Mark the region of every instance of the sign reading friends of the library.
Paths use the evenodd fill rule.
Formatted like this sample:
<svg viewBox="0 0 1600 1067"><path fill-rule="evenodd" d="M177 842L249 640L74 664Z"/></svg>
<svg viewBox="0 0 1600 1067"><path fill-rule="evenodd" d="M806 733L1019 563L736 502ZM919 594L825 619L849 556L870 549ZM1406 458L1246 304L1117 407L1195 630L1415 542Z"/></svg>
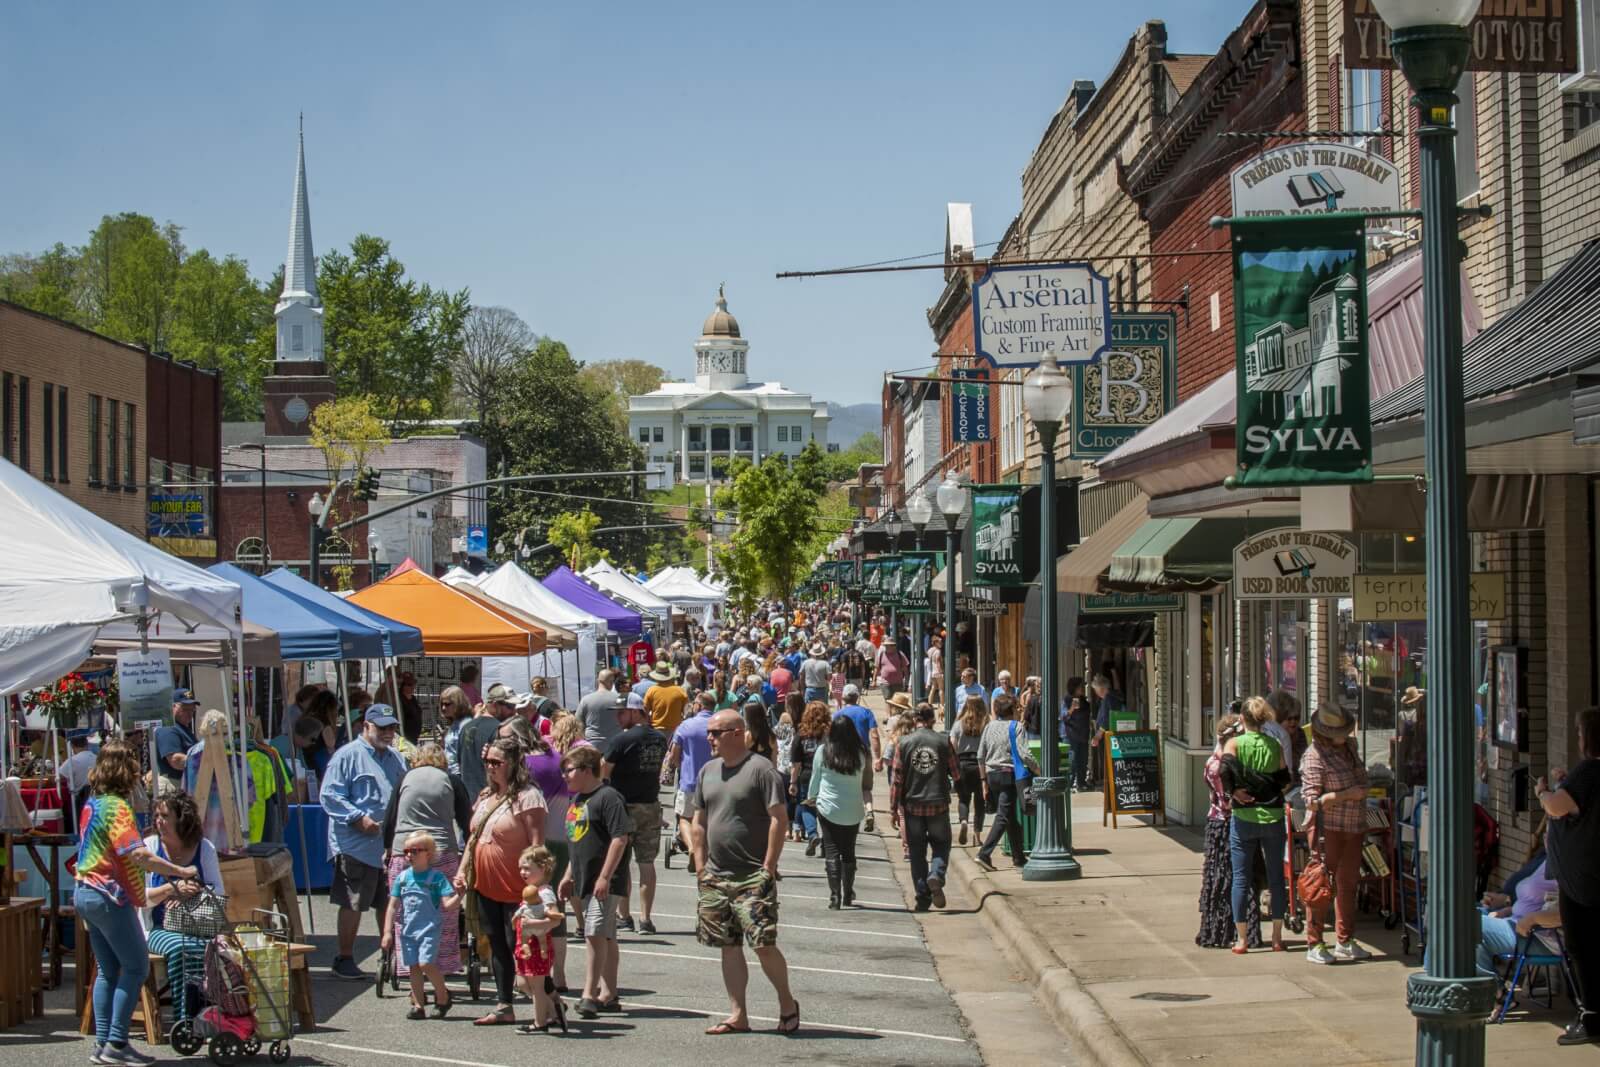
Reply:
<svg viewBox="0 0 1600 1067"><path fill-rule="evenodd" d="M1357 556L1356 544L1337 533L1301 530L1297 527L1281 527L1257 534L1238 545L1234 551L1234 594L1237 599L1261 599L1351 596Z"/></svg>
<svg viewBox="0 0 1600 1067"><path fill-rule="evenodd" d="M1375 153L1336 143L1289 144L1262 152L1231 172L1233 214L1238 217L1318 214L1335 211L1390 212L1402 209L1399 174L1395 164Z"/></svg>
<svg viewBox="0 0 1600 1067"><path fill-rule="evenodd" d="M1471 44L1466 70L1520 73L1574 73L1579 65L1578 23L1589 0L1484 0L1470 26ZM1390 48L1390 32L1371 0L1345 0L1342 46L1343 64L1346 69L1392 69L1396 66Z"/></svg>

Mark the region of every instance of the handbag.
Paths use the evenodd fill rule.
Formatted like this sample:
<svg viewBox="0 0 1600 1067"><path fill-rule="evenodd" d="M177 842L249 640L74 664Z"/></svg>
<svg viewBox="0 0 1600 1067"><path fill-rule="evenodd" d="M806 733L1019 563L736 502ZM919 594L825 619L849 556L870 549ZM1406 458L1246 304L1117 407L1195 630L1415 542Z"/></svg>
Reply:
<svg viewBox="0 0 1600 1067"><path fill-rule="evenodd" d="M202 885L197 893L189 897L174 896L163 906L163 928L169 931L204 940L208 940L226 931L229 924L226 914L226 898L216 893L208 886Z"/></svg>
<svg viewBox="0 0 1600 1067"><path fill-rule="evenodd" d="M1323 908L1333 899L1332 878L1321 854L1314 849L1308 862L1297 877L1296 884L1297 894L1308 908ZM1321 815L1319 810L1312 838L1314 844L1321 832Z"/></svg>
<svg viewBox="0 0 1600 1067"><path fill-rule="evenodd" d="M502 794L486 813L482 821L470 833L464 845L458 871L463 881L463 913L469 930L474 938L481 936L481 923L476 890L475 847L484 830L498 812L511 798L509 794Z"/></svg>

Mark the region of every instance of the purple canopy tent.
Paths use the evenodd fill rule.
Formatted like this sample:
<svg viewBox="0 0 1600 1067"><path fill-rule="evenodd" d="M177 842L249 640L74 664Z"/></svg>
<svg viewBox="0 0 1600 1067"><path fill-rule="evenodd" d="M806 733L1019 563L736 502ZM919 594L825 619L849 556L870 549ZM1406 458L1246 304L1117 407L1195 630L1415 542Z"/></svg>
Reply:
<svg viewBox="0 0 1600 1067"><path fill-rule="evenodd" d="M584 611L604 619L610 632L623 637L635 637L642 632L641 616L619 604L574 573L569 567L562 565L541 580L542 585L557 596Z"/></svg>

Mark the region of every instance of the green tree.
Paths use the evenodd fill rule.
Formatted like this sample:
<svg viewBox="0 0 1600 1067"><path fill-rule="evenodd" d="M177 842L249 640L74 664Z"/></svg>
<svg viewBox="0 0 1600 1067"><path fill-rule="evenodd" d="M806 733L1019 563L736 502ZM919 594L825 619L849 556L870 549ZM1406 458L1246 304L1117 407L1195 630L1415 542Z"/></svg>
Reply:
<svg viewBox="0 0 1600 1067"><path fill-rule="evenodd" d="M76 323L83 324L82 294L80 277L81 261L80 251L59 243L40 255L17 254L0 257L0 298L57 318Z"/></svg>
<svg viewBox="0 0 1600 1067"><path fill-rule="evenodd" d="M179 269L185 254L180 228L170 222L159 227L151 217L129 212L103 218L82 250L78 274L82 287L85 324L101 333L157 351L169 349L174 316L174 298Z"/></svg>
<svg viewBox="0 0 1600 1067"><path fill-rule="evenodd" d="M594 546L592 541L595 530L600 524L600 517L590 510L586 508L578 511L565 511L555 516L548 525L547 540L559 550L564 561L573 571L579 571L601 560L609 558L609 553Z"/></svg>
<svg viewBox="0 0 1600 1067"><path fill-rule="evenodd" d="M272 348L261 351L260 335L273 327L273 295L250 277L247 264L234 255L218 260L203 249L188 256L179 267L174 297L171 351L176 356L221 373L224 392L224 418L236 422L260 417L261 381L271 366Z"/></svg>
<svg viewBox="0 0 1600 1067"><path fill-rule="evenodd" d="M471 298L466 288L452 294L406 278L405 266L392 256L389 241L365 233L354 239L348 254L336 251L323 255L317 276L324 307L324 340L326 360L341 392L379 397L381 413L395 422L404 422L440 416L445 411L450 389L452 364L458 353Z"/></svg>
<svg viewBox="0 0 1600 1067"><path fill-rule="evenodd" d="M782 455L769 455L758 467L738 459L731 469L732 483L720 493L717 504L737 509L737 527L719 553L719 568L731 576L742 597L766 595L788 598L816 555L817 539L824 529L819 507L827 490L825 455L813 440L790 464Z"/></svg>
<svg viewBox="0 0 1600 1067"><path fill-rule="evenodd" d="M883 463L883 445L881 437L875 433L868 432L862 435L846 450L825 454L826 479L831 482L853 482L857 479L859 467L863 464Z"/></svg>
<svg viewBox="0 0 1600 1067"><path fill-rule="evenodd" d="M483 426L490 467L506 474L575 473L642 469L642 457L612 420L592 417L605 399L594 384L580 376L581 365L561 342L546 337L505 371L500 388L490 397ZM637 526L655 521L641 478L610 476L574 479L493 490L490 495L491 523L509 542L525 529L546 541L552 520L577 506L586 508L599 517L599 526ZM644 564L655 530L628 530L600 535L612 558L631 567Z"/></svg>
<svg viewBox="0 0 1600 1067"><path fill-rule="evenodd" d="M629 397L655 391L665 379L667 373L660 367L638 359L617 359L589 363L583 367L581 374L601 391L606 399L605 412L617 424L625 435L628 430L627 402Z"/></svg>

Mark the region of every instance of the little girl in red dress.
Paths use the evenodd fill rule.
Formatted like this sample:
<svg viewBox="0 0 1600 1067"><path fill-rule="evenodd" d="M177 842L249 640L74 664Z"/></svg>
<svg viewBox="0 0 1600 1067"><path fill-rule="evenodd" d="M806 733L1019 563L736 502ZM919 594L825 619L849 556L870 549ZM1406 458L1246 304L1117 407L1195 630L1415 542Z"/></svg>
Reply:
<svg viewBox="0 0 1600 1067"><path fill-rule="evenodd" d="M562 921L563 913L550 882L555 870L555 858L549 850L540 845L526 850L519 859L519 869L526 883L523 893L523 903L513 917L515 941L513 956L519 983L532 1002L534 1009L534 1024L518 1027L520 1033L547 1032L553 1020L565 1034L567 1030L564 1005L555 992L555 985L551 975L553 956L552 932Z"/></svg>

